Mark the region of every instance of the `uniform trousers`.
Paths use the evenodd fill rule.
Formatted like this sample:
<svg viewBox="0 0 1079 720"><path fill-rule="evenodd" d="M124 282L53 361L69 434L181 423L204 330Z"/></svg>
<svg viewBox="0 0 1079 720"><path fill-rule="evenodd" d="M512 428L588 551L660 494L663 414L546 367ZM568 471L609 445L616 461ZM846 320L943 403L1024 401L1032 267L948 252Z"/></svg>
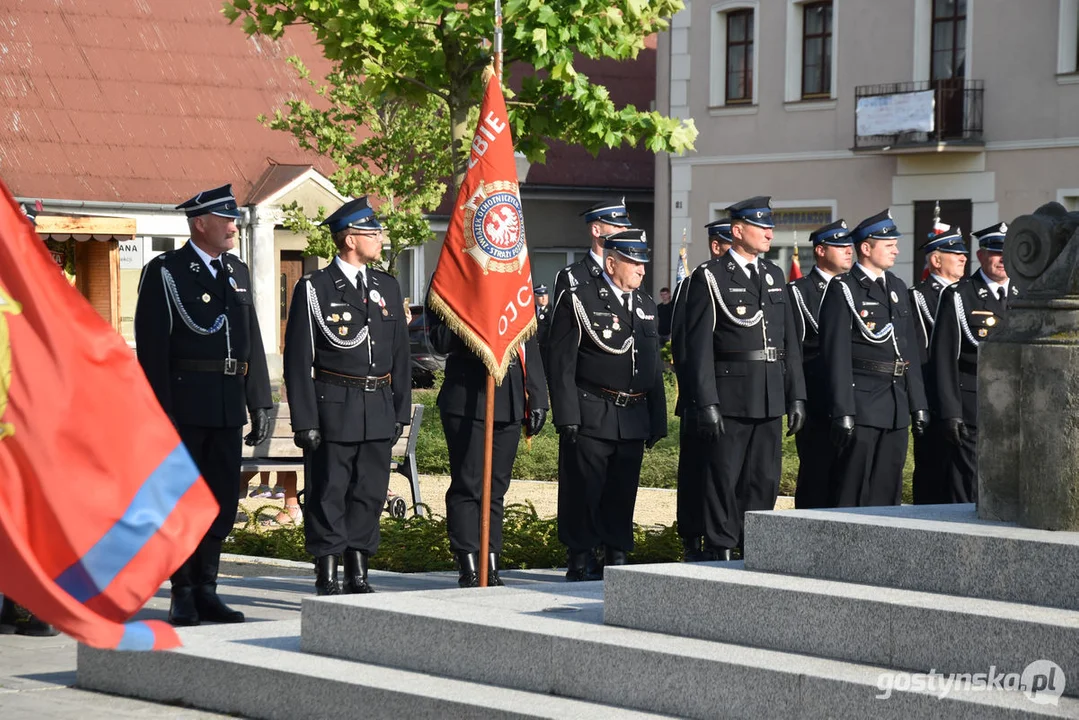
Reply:
<svg viewBox="0 0 1079 720"><path fill-rule="evenodd" d="M587 551L602 544L608 548L629 551L633 549L633 515L644 449L644 440L609 440L578 435L576 442L560 439L561 472L559 479L558 506L558 528L560 541L573 552Z"/></svg>
<svg viewBox="0 0 1079 720"><path fill-rule="evenodd" d="M684 410L680 425L677 478L676 517L679 535L684 538L700 537L704 535L703 491L707 466L703 461L697 430L696 415L695 410Z"/></svg>
<svg viewBox="0 0 1079 720"><path fill-rule="evenodd" d="M724 417L724 431L716 441L702 445L707 481L704 488L704 509L705 545L718 549L730 549L742 546L745 511L773 510L778 493L781 468L781 418L756 419L750 418Z"/></svg>
<svg viewBox="0 0 1079 720"><path fill-rule="evenodd" d="M347 549L358 550L367 555L374 555L379 546L379 520L386 502L390 468L391 438L351 443L322 442L315 451L305 451L305 510L304 525L307 550L316 558L338 554Z"/></svg>
<svg viewBox="0 0 1079 720"><path fill-rule="evenodd" d="M480 548L481 509L484 457L485 421L442 413L441 419L448 450L451 480L446 496L446 516L450 549L454 552L478 552ZM491 481L489 552L501 553L504 497L508 489L521 433L521 422L494 423Z"/></svg>
<svg viewBox="0 0 1079 720"><path fill-rule="evenodd" d="M944 436L944 427L942 422L934 417L923 436L913 438L914 467L912 481L913 504L936 504L948 502L945 487L945 458L949 453L950 444Z"/></svg>
<svg viewBox="0 0 1079 720"><path fill-rule="evenodd" d="M909 428L887 429L856 425L849 442L838 454L835 461L833 475L834 480L832 497L833 507L863 507L900 505L902 496L902 473L906 458L909 434Z"/></svg>
<svg viewBox="0 0 1079 720"><path fill-rule="evenodd" d="M237 489L240 483L240 470L242 450L242 427L228 427L224 428L189 425L178 425L176 430L214 496L219 506L219 512L206 534L218 540L224 540L231 531L235 523L238 500Z"/></svg>
<svg viewBox="0 0 1079 720"><path fill-rule="evenodd" d="M830 439L831 420L827 416L811 415L806 419L804 427L794 436L799 458L799 465L795 495L795 507L800 509L807 508L825 508L830 506L830 489L835 451Z"/></svg>
<svg viewBox="0 0 1079 720"><path fill-rule="evenodd" d="M977 427L966 425L969 437L962 439L959 446L954 445L940 434L939 441L942 451L937 460L937 464L943 463L940 479L940 496L939 503L973 503L977 501Z"/></svg>

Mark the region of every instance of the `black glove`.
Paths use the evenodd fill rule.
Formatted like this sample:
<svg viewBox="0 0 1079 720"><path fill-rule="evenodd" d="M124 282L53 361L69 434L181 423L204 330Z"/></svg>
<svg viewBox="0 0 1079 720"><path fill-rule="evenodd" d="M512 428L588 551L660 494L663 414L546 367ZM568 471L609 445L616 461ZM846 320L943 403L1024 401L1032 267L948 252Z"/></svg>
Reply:
<svg viewBox="0 0 1079 720"><path fill-rule="evenodd" d="M712 404L698 409L698 434L702 439L709 440L717 440L725 431L722 417L716 404Z"/></svg>
<svg viewBox="0 0 1079 720"><path fill-rule="evenodd" d="M832 422L831 433L831 440L833 445L838 449L843 449L850 441L852 437L854 426L854 416L847 415L834 418Z"/></svg>
<svg viewBox="0 0 1079 720"><path fill-rule="evenodd" d="M395 422L394 433L392 437L391 446L396 444L400 438L403 433L404 424L399 422Z"/></svg>
<svg viewBox="0 0 1079 720"><path fill-rule="evenodd" d="M531 409L525 423L525 429L527 437L532 437L539 434L546 421L547 413L546 409Z"/></svg>
<svg viewBox="0 0 1079 720"><path fill-rule="evenodd" d="M787 436L792 436L799 432L804 426L806 418L806 408L805 401L801 400L794 400L788 409L788 429Z"/></svg>
<svg viewBox="0 0 1079 720"><path fill-rule="evenodd" d="M558 433L570 443L575 445L579 431L579 425L572 424L568 425L559 426L556 428Z"/></svg>
<svg viewBox="0 0 1079 720"><path fill-rule="evenodd" d="M969 437L969 431L961 418L949 418L944 420L945 426L945 436L953 445L960 446L963 440Z"/></svg>
<svg viewBox="0 0 1079 720"><path fill-rule="evenodd" d="M646 449L650 449L654 447L657 443L665 437L665 435L650 435L646 441L645 445Z"/></svg>
<svg viewBox="0 0 1079 720"><path fill-rule="evenodd" d="M255 408L251 414L251 422L252 430L245 438L245 443L249 446L256 446L262 444L266 439L269 433L269 418L268 411L264 408Z"/></svg>
<svg viewBox="0 0 1079 720"><path fill-rule="evenodd" d="M317 429L308 429L294 432L294 442L296 446L306 450L315 451L321 443L321 432Z"/></svg>
<svg viewBox="0 0 1079 720"><path fill-rule="evenodd" d="M914 436L919 438L924 436L930 420L929 412L926 410L919 410L912 414L912 431Z"/></svg>

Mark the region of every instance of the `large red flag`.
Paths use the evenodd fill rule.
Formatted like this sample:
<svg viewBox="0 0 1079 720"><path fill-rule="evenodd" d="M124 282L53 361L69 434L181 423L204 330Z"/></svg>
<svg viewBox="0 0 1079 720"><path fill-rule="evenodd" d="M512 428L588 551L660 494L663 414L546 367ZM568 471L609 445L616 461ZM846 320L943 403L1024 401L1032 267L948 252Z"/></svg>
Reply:
<svg viewBox="0 0 1079 720"><path fill-rule="evenodd" d="M798 256L797 246L795 248L792 257L788 277L788 281L792 281L803 277Z"/></svg>
<svg viewBox="0 0 1079 720"><path fill-rule="evenodd" d="M484 362L491 375L500 383L518 346L536 331L536 320L530 266L527 253L523 218L506 107L499 79L490 71L479 122L473 139L466 177L460 189L438 263L431 282L430 304L446 322Z"/></svg>
<svg viewBox="0 0 1079 720"><path fill-rule="evenodd" d="M180 644L174 629L162 621L123 623L146 603L163 581L191 554L217 513L216 502L154 396L130 348L65 279L7 189L0 183L0 514L0 592L76 639L97 648L164 649Z"/></svg>

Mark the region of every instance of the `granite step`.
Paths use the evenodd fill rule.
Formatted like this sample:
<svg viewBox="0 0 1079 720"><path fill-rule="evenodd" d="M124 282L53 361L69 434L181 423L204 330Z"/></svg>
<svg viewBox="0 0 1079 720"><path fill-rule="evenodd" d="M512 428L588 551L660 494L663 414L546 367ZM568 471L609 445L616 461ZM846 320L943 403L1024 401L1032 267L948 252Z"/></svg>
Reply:
<svg viewBox="0 0 1079 720"><path fill-rule="evenodd" d="M357 662L374 662L429 675L515 688L532 693L574 698L606 705L692 718L739 717L799 718L948 716L957 718L1052 717L1079 716L1079 700L1058 697L1059 704L1036 704L1020 692L968 690L939 697L925 685L911 684L886 667L605 625L601 583L582 583L551 590L496 588L409 593L404 595L304 599L301 650ZM729 622L721 607L702 608L702 617L711 622ZM654 613L670 612L670 606L655 606Z"/></svg>
<svg viewBox="0 0 1079 720"><path fill-rule="evenodd" d="M181 630L184 647L168 652L117 652L78 646L77 686L86 689L263 720L398 718L442 720L449 718L496 718L510 720L525 718L584 720L607 717L660 718L664 716L483 684L300 653L299 620L208 626Z"/></svg>
<svg viewBox="0 0 1079 720"><path fill-rule="evenodd" d="M918 672L965 673L998 671L1021 672L1032 662L1047 659L1060 667L1067 695L1079 696L1079 611L750 571L741 562L646 565L609 568L605 575L604 621L610 625L666 634L813 655ZM728 622L718 608L729 608L736 622Z"/></svg>
<svg viewBox="0 0 1079 720"><path fill-rule="evenodd" d="M745 566L747 570L788 574L876 586L1079 610L1079 534L1021 528L1014 524L978 520L973 504L746 513Z"/></svg>

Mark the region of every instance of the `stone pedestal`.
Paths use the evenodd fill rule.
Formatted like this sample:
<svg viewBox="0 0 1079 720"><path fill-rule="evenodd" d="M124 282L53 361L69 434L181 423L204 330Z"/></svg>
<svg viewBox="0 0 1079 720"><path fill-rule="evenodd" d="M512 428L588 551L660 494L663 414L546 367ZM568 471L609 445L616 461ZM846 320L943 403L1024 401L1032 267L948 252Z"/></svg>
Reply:
<svg viewBox="0 0 1079 720"><path fill-rule="evenodd" d="M979 483L978 516L983 519L1016 522L1021 526L1052 530L1079 530L1079 243L1072 240L1079 225L1079 213L1068 213L1059 204L1049 203L1034 214L1018 218L1010 227L1005 244L1005 261L1011 281L1022 289L1022 296L1011 301L1003 326L980 346L978 367L979 423L978 452Z"/></svg>

